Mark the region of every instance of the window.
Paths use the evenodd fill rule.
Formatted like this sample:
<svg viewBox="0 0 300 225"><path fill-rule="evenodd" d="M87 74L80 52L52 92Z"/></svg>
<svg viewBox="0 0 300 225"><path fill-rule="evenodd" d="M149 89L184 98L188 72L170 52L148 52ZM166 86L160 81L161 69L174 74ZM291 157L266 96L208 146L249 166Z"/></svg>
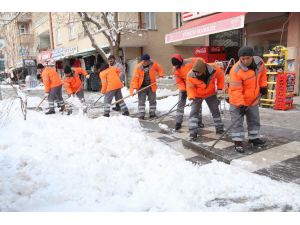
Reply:
<svg viewBox="0 0 300 225"><path fill-rule="evenodd" d="M56 43L57 45L62 44L61 30L59 27L56 31Z"/></svg>
<svg viewBox="0 0 300 225"><path fill-rule="evenodd" d="M20 24L19 26L19 30L20 34L22 34L26 33L26 28L24 24Z"/></svg>
<svg viewBox="0 0 300 225"><path fill-rule="evenodd" d="M146 29L157 29L156 24L156 16L155 12L145 12L145 17Z"/></svg>
<svg viewBox="0 0 300 225"><path fill-rule="evenodd" d="M178 28L182 26L182 23L181 14L182 13L178 12L176 14L176 28Z"/></svg>
<svg viewBox="0 0 300 225"><path fill-rule="evenodd" d="M75 39L76 38L76 34L75 25L74 23L70 23L68 27L69 35L69 40Z"/></svg>

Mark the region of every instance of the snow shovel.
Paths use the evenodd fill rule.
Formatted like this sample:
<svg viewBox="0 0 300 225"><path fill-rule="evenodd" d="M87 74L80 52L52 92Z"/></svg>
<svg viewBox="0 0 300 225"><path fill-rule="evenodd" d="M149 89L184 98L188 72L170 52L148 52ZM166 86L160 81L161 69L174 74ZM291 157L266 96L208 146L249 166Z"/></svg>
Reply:
<svg viewBox="0 0 300 225"><path fill-rule="evenodd" d="M88 106L90 107L87 108L87 112L96 105L96 104L101 98L105 96L106 95L101 95L95 102Z"/></svg>
<svg viewBox="0 0 300 225"><path fill-rule="evenodd" d="M44 96L44 97L38 105L37 107L27 107L27 109L37 111L42 111L42 108L40 106L47 97L48 96Z"/></svg>
<svg viewBox="0 0 300 225"><path fill-rule="evenodd" d="M233 121L230 125L211 146L205 145L201 143L200 143L196 145L204 150L206 150L211 151L218 142L229 132L232 128L245 114L240 115L235 121ZM253 102L251 102L250 106L255 103L261 96L260 94L256 97L258 98L255 98ZM246 112L249 108L249 105L248 108L247 106L245 110Z"/></svg>

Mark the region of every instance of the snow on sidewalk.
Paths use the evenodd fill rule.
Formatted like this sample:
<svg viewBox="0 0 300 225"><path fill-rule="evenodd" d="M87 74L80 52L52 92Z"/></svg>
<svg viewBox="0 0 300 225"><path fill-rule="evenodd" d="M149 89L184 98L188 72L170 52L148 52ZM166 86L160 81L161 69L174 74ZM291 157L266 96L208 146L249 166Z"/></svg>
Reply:
<svg viewBox="0 0 300 225"><path fill-rule="evenodd" d="M57 115L46 116L39 112L28 111L27 121L23 121L17 100L11 107L8 123L1 123L0 132L0 211L245 211L261 209L268 209L278 211L287 209L295 211L300 211L300 186L293 184L281 183L262 176L256 175L216 161L200 167L184 160L184 157L157 140L146 135L140 126L137 119L120 116L105 118L89 119L80 115L65 116ZM0 104L0 114L3 109L8 100L2 100Z"/></svg>

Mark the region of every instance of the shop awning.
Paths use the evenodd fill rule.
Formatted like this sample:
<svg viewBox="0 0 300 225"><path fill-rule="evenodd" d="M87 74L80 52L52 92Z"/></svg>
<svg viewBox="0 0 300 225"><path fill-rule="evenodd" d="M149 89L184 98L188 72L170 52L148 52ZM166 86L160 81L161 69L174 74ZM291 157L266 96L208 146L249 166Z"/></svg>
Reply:
<svg viewBox="0 0 300 225"><path fill-rule="evenodd" d="M239 29L244 27L245 12L225 12L223 13L218 13L202 18L201 18L188 22L181 27L168 34L165 35L165 42L166 44L170 43L189 39L208 35L212 34L226 31L230 30Z"/></svg>

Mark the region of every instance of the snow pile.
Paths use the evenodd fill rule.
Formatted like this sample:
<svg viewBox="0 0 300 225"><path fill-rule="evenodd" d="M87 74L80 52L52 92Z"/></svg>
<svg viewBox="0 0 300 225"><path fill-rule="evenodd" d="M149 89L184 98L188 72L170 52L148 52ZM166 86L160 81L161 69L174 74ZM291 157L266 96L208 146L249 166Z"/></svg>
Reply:
<svg viewBox="0 0 300 225"><path fill-rule="evenodd" d="M249 173L216 161L202 167L196 166L189 162L185 161L183 157L166 145L146 135L140 126L137 119L120 116L113 116L109 118L100 117L94 120L81 116L64 116L56 114L49 116L33 111L28 111L27 121L23 120L18 105L14 104L11 109L10 122L4 127L0 127L1 138L0 147L0 211L243 211L264 209L300 211L300 189L298 185L281 183L261 176ZM3 108L3 100L0 104L0 113Z"/></svg>

